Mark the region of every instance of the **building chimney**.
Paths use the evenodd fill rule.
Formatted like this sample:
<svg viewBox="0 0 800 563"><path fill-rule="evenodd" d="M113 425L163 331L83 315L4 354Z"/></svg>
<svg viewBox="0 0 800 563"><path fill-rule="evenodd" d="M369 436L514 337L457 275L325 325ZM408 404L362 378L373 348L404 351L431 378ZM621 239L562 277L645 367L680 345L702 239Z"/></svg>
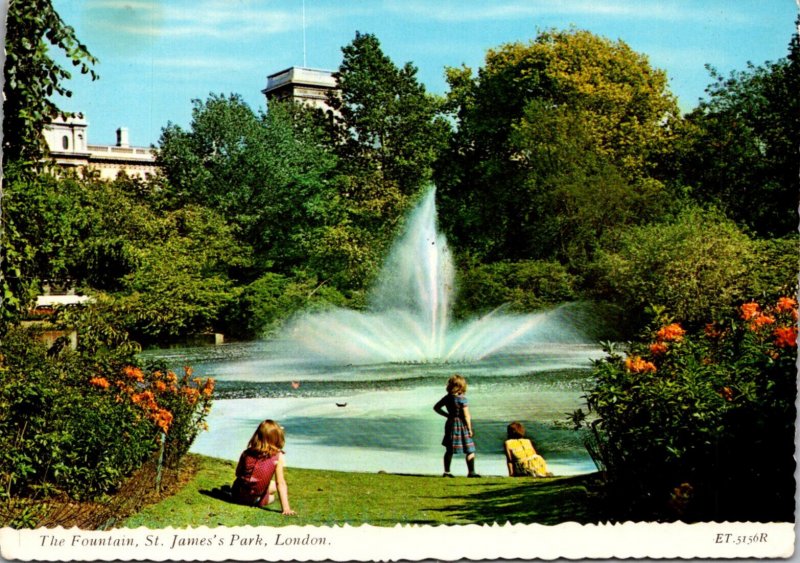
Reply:
<svg viewBox="0 0 800 563"><path fill-rule="evenodd" d="M119 127L116 132L117 139L116 146L121 147L129 147L128 128L124 127Z"/></svg>

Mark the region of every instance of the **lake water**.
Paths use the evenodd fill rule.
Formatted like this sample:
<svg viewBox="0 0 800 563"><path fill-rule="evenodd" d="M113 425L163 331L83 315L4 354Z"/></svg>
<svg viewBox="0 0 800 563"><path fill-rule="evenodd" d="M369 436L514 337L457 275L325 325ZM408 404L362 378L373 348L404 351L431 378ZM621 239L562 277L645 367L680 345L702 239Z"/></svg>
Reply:
<svg viewBox="0 0 800 563"><path fill-rule="evenodd" d="M192 364L196 375L217 379L216 398L208 422L210 429L199 436L192 448L193 452L236 461L259 422L269 417L280 422L286 430L286 456L289 466L335 470L424 474L441 474L444 448L440 445L444 422L431 408L445 393L446 380L454 373L465 375L469 384L468 396L477 446L477 470L483 475L506 475L503 448L506 424L514 420L522 421L555 475L573 475L597 470L582 444L582 437L572 430L566 415L583 406L582 395L588 383L590 360L601 355L596 347L576 344L538 346L535 351L492 357L471 364L387 364L356 366L333 366L291 359L273 343L253 342L143 352L144 357L163 357L175 368ZM466 474L465 462L457 456L452 462L455 475Z"/></svg>

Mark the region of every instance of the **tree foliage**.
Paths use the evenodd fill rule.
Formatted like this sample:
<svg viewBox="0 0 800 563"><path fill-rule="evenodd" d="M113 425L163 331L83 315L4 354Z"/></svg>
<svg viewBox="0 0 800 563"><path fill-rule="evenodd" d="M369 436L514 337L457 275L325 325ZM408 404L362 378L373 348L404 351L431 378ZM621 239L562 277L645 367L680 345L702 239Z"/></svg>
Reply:
<svg viewBox="0 0 800 563"><path fill-rule="evenodd" d="M616 225L641 218L642 205L663 189L656 175L658 161L674 140L673 122L677 117L677 107L663 72L652 68L645 57L621 42L612 42L582 30L544 32L527 45L515 42L490 51L476 78L470 69L448 69L451 91L448 104L459 127L437 170L447 228L461 244L490 259L548 258L572 253L587 254L590 239ZM612 209L620 208L621 215L582 217L585 202L597 198L608 199ZM576 241L571 240L570 228L589 224L585 233L576 233Z"/></svg>
<svg viewBox="0 0 800 563"><path fill-rule="evenodd" d="M751 284L748 269L753 259L753 246L751 240L732 222L717 211L688 208L670 221L631 228L622 233L615 248L601 251L595 266L598 277L598 290L601 295L621 305L627 313L631 330L640 326L648 307L654 305L666 308L665 312L677 321L693 326L720 311L731 307L735 302L745 299Z"/></svg>
<svg viewBox="0 0 800 563"><path fill-rule="evenodd" d="M356 33L354 41L342 48L343 60L335 75L339 89L329 95L329 103L333 110L329 115L332 128L332 146L338 155L341 183L339 189L342 203L347 214L345 220L325 229L323 235L328 250L320 254L349 271L355 286L361 285L375 274L375 265L381 255L388 249L391 239L398 230L403 216L420 193L431 182L432 166L444 145L448 126L440 114L440 100L427 93L417 78L417 69L409 62L398 68L382 50L379 41L373 34Z"/></svg>
<svg viewBox="0 0 800 563"><path fill-rule="evenodd" d="M688 117L689 123L682 161L683 181L694 188L693 194L701 202L713 202L737 221L763 236L781 236L797 231L800 187L798 172L800 168L800 104L797 93L800 88L800 39L796 32L791 41L789 57L759 66L749 64L746 70L732 73L726 78L710 68L713 81L706 91L708 96Z"/></svg>
<svg viewBox="0 0 800 563"><path fill-rule="evenodd" d="M50 0L9 0L7 8L5 27L5 56L3 94L3 176L12 180L38 170L46 153L46 147L42 135L44 124L61 113L51 98L55 94L70 96L71 92L65 84L72 74L53 59L49 46L62 51L68 61L83 74L88 74L93 79L98 77L91 68L97 61L75 35L74 30L63 21L53 7ZM0 186L0 321L14 320L27 303L32 281L27 276L27 261L35 250L23 243L27 235L14 223L15 217L6 213L3 199L5 186Z"/></svg>
<svg viewBox="0 0 800 563"><path fill-rule="evenodd" d="M171 189L178 204L195 203L215 209L240 230L241 240L254 248L261 262L260 270L273 265L285 273L298 265L307 253L314 229L326 224L334 213L337 199L332 178L336 158L323 144L322 132L305 108L272 103L269 113L256 115L238 95L212 95L204 102L195 99L190 130L171 124L164 129L160 141L159 162L163 167Z"/></svg>
<svg viewBox="0 0 800 563"><path fill-rule="evenodd" d="M417 69L410 62L399 68L383 53L376 35L357 33L354 40L342 49L344 59L335 75L340 90L330 93L329 102L333 109L333 118L339 153L350 171L355 174L379 175L385 184L397 190L404 196L414 195L431 180L431 167L444 141L447 125L438 114L439 102L425 91L425 87L416 79Z"/></svg>

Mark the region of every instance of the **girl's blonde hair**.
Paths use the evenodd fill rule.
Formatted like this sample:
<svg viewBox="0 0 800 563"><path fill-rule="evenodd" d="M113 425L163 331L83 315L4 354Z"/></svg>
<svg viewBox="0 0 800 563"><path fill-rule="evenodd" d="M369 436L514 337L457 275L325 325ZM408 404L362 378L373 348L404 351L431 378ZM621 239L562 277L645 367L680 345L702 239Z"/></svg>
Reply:
<svg viewBox="0 0 800 563"><path fill-rule="evenodd" d="M467 389L467 383L464 377L458 374L455 374L449 378L446 389L447 389L448 394L457 395L461 395L466 393Z"/></svg>
<svg viewBox="0 0 800 563"><path fill-rule="evenodd" d="M283 428L275 421L268 419L261 422L248 443L248 448L267 455L274 455L281 451L285 443L285 437Z"/></svg>

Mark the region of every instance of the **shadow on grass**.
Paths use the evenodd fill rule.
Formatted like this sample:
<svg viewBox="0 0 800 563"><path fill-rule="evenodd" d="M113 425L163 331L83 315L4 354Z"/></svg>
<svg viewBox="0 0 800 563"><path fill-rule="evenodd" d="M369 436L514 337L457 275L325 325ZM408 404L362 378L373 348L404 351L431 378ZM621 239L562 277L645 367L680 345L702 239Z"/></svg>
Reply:
<svg viewBox="0 0 800 563"><path fill-rule="evenodd" d="M224 485L211 489L200 489L199 493L217 500L236 505L240 505L240 503L235 502L232 497L231 488L229 485Z"/></svg>
<svg viewBox="0 0 800 563"><path fill-rule="evenodd" d="M462 494L452 496L452 504L442 507L430 509L447 513L449 517L455 520L473 522L478 524L505 523L535 523L552 525L564 522L593 523L607 520L605 508L598 494L591 492L595 485L595 478L590 475L541 480L533 479L516 479L518 486L508 487L499 485L488 490L485 485L474 493L467 491Z"/></svg>

